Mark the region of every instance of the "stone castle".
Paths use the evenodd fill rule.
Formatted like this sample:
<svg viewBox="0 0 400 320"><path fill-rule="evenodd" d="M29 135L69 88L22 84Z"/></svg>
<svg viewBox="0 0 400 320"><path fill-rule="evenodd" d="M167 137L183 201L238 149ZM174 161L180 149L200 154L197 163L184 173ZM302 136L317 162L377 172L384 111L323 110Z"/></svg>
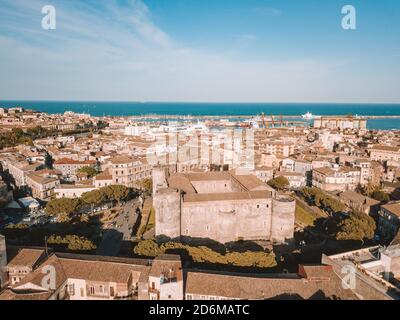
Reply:
<svg viewBox="0 0 400 320"><path fill-rule="evenodd" d="M293 239L295 218L295 199L279 194L251 174L234 170L222 172L190 173L179 173L169 174L168 170L161 168L153 168L153 192L156 221L156 236L166 236L173 239L184 237L196 239L209 239L224 243L242 240L268 240L275 243L282 243L289 242Z"/></svg>

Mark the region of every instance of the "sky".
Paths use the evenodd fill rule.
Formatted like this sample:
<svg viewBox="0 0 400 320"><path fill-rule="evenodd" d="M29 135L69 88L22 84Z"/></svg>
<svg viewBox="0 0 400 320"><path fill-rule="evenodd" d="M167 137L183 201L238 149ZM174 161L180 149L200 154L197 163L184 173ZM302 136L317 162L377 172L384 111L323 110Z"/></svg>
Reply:
<svg viewBox="0 0 400 320"><path fill-rule="evenodd" d="M132 101L205 102L327 102L350 103L400 103L400 0L390 0L167 0L0 0L0 100ZM342 6L351 4L356 8L356 30L342 29ZM41 23L44 16L41 11L44 5L53 5L56 10L56 30L43 30Z"/></svg>

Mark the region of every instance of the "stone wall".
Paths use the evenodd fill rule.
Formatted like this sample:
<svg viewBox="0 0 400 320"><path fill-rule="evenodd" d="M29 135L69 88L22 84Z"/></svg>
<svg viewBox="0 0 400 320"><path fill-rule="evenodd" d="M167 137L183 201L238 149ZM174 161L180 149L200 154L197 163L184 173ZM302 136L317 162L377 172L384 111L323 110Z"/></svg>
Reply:
<svg viewBox="0 0 400 320"><path fill-rule="evenodd" d="M273 202L273 212L272 216L271 229L271 240L275 242L281 243L292 240L294 235L295 214L295 210L296 202L293 198L285 196L280 195L276 195L272 202Z"/></svg>
<svg viewBox="0 0 400 320"><path fill-rule="evenodd" d="M156 219L156 236L167 236L171 238L177 238L181 236L181 230L180 226L181 216L181 194L179 190L178 190L168 188L159 190L154 197L153 203L155 211Z"/></svg>
<svg viewBox="0 0 400 320"><path fill-rule="evenodd" d="M182 235L186 237L199 238L208 238L223 243L241 240L269 240L271 233L271 217L272 199L258 199L256 200L209 201L205 202L193 202L183 203L182 210Z"/></svg>

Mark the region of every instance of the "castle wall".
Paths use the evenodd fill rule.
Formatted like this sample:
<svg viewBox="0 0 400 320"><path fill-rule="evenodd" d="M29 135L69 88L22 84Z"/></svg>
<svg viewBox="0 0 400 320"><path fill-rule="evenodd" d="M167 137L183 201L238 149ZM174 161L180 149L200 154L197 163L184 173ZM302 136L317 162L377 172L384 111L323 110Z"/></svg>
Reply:
<svg viewBox="0 0 400 320"><path fill-rule="evenodd" d="M271 218L271 208L272 206L271 199L259 199L242 201L244 200L195 202L183 203L182 212L182 235L194 238L208 238L223 243L241 240L266 240L270 238Z"/></svg>
<svg viewBox="0 0 400 320"><path fill-rule="evenodd" d="M230 179L228 180L219 180L209 181L205 180L199 181L191 181L191 183L198 193L223 193L232 192L232 183Z"/></svg>

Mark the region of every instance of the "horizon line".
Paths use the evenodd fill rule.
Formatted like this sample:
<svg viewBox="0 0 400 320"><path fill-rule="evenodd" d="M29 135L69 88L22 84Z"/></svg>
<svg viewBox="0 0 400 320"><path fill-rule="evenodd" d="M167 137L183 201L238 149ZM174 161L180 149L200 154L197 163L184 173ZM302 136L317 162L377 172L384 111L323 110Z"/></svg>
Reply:
<svg viewBox="0 0 400 320"><path fill-rule="evenodd" d="M398 102L312 102L302 101L298 102L286 101L273 102L275 101L268 102L264 101L258 102L250 102L242 101L238 102L226 101L225 102L221 101L159 101L119 100L63 100L42 99L44 100L32 99L34 100L25 99L17 100L19 99L12 100L6 99L4 100L0 100L0 104L2 103L19 102L23 103L28 102L51 102L74 103L123 103L146 104L152 104L156 103L163 104L173 104L171 103L180 104L250 104L314 104L330 104L341 105L339 104L348 105L355 105L359 104L366 105L376 104L381 105L400 105L400 101Z"/></svg>

